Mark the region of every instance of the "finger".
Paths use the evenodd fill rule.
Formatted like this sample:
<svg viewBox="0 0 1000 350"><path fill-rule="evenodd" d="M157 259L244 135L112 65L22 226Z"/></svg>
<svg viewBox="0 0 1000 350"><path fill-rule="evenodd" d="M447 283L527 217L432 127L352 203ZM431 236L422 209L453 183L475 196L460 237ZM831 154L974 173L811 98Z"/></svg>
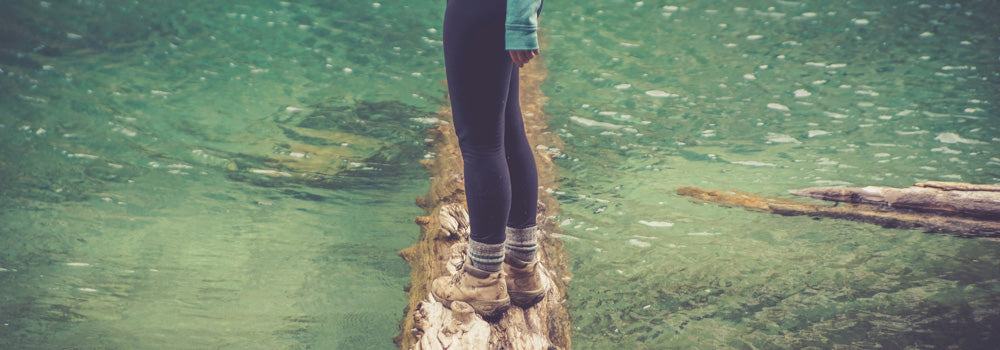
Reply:
<svg viewBox="0 0 1000 350"><path fill-rule="evenodd" d="M530 51L524 51L523 56L523 58L524 64L528 64L530 61L534 56L534 54Z"/></svg>
<svg viewBox="0 0 1000 350"><path fill-rule="evenodd" d="M522 67L523 65L522 59L521 59L519 51L509 51L509 55L511 59L518 67Z"/></svg>

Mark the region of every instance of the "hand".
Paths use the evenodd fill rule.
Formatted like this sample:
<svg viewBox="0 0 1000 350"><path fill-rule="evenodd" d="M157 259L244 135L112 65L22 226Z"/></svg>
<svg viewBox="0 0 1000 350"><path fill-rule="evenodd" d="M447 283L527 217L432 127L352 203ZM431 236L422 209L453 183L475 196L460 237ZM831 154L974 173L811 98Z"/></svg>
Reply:
<svg viewBox="0 0 1000 350"><path fill-rule="evenodd" d="M508 52L512 60L519 68L523 68L531 59L540 54L539 50L535 49L536 50L509 50Z"/></svg>

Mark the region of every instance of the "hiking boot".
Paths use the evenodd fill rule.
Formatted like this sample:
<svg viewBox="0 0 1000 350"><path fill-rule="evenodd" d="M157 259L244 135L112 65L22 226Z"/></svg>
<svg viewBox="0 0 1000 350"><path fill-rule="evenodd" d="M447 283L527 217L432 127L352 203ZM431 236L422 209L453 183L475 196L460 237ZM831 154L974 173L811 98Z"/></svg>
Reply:
<svg viewBox="0 0 1000 350"><path fill-rule="evenodd" d="M515 305L524 308L528 308L534 305L543 299L545 295L546 289L541 279L538 267L539 262L537 258L532 262L524 262L518 259L507 256L503 268L506 275L506 282L511 302Z"/></svg>
<svg viewBox="0 0 1000 350"><path fill-rule="evenodd" d="M507 293L506 283L500 272L490 273L473 267L467 260L455 275L439 277L432 282L430 289L434 297L446 307L450 309L452 302L462 301L468 304L479 314L485 318L495 318L507 310L510 304L510 298Z"/></svg>

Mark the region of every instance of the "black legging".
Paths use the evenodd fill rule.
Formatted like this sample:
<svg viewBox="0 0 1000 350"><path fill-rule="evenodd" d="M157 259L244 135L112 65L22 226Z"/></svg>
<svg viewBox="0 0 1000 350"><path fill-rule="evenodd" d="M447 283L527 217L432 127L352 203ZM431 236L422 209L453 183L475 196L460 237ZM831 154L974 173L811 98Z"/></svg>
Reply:
<svg viewBox="0 0 1000 350"><path fill-rule="evenodd" d="M524 228L535 225L538 184L536 167L531 148L526 137L518 99L518 70L505 50L504 26L506 9L506 0L448 0L444 19L443 36L446 71L454 123L464 163L466 197L470 216L471 239L486 244L504 243L506 226Z"/></svg>

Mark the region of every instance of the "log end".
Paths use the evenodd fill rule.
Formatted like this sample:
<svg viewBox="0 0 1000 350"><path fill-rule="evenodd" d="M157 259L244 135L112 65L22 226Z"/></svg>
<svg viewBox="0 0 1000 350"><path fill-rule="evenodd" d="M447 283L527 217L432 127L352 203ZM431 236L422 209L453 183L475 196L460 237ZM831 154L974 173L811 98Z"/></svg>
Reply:
<svg viewBox="0 0 1000 350"><path fill-rule="evenodd" d="M704 189L696 187L681 187L676 190L677 194L691 197L702 200L723 204L739 206L754 209L766 211L770 211L770 203L772 199L760 196L755 194L732 190L726 191Z"/></svg>

